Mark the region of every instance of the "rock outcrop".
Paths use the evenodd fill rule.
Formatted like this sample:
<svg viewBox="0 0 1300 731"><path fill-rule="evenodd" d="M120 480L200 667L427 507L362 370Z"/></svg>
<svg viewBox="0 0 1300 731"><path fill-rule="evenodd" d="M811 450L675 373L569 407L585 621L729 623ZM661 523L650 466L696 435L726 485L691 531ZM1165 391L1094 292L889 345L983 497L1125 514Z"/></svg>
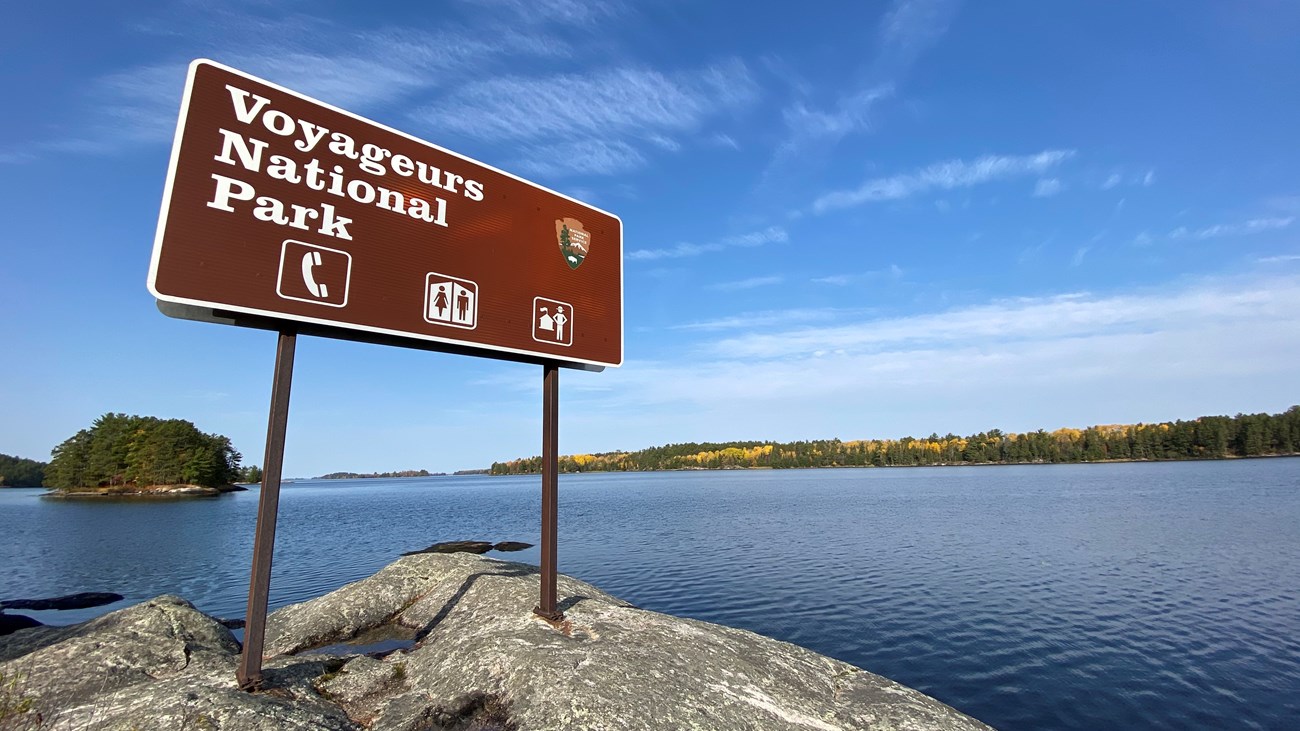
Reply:
<svg viewBox="0 0 1300 731"><path fill-rule="evenodd" d="M460 553L405 556L371 577L314 600L280 609L268 618L264 687L256 694L239 691L234 680L239 648L228 629L179 598L165 596L73 627L25 629L0 639L0 675L19 679L13 689L49 729L366 729L401 731L440 729L656 729L775 729L831 731L837 729L988 729L982 724L914 690L814 652L748 632L638 609L583 582L561 575L558 590L566 620L552 624L532 614L540 581L535 567Z"/></svg>
<svg viewBox="0 0 1300 731"><path fill-rule="evenodd" d="M109 498L163 498L214 497L225 493L247 491L246 487L233 484L228 484L214 487L189 484L138 486L130 484L111 486L70 488L66 489L51 489L42 496L47 499L86 499Z"/></svg>

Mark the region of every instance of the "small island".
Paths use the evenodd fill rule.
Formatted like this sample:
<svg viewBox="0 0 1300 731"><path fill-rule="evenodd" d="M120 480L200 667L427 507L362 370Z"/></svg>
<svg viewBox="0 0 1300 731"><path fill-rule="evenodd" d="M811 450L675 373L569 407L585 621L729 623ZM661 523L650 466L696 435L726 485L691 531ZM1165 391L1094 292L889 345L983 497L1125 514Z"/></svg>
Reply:
<svg viewBox="0 0 1300 731"><path fill-rule="evenodd" d="M423 469L418 470L407 470L388 472L357 473L353 472L332 472L312 479L332 480L337 479L363 479L386 478L397 478L443 476L447 473L432 473Z"/></svg>
<svg viewBox="0 0 1300 731"><path fill-rule="evenodd" d="M190 421L111 413L96 418L89 429L81 430L53 449L52 460L44 469L44 486L51 488L50 497L155 497L210 496L245 489L233 484L251 475L258 468L240 469L241 456L226 436L202 433Z"/></svg>

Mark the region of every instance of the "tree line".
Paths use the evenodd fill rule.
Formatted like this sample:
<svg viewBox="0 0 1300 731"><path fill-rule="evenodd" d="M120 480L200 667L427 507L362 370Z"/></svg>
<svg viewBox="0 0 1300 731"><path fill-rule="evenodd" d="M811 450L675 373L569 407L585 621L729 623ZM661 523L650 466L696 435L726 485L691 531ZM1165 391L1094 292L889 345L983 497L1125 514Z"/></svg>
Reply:
<svg viewBox="0 0 1300 731"><path fill-rule="evenodd" d="M1111 460L1154 460L1215 459L1300 453L1300 406L1292 406L1283 413L1201 417L1193 420L1131 425L1104 425L1017 434L994 429L967 436L933 434L924 438L842 441L838 439L781 443L758 441L671 444L632 452L566 455L558 460L561 472L674 470L679 469L779 468L855 466L901 466L1093 462ZM541 456L494 463L490 470L493 475L540 473Z"/></svg>
<svg viewBox="0 0 1300 731"><path fill-rule="evenodd" d="M90 429L83 429L56 447L45 471L44 486L61 489L85 487L139 486L188 484L217 487L234 482L245 474L240 468L241 455L233 447L228 437L200 432L190 421L109 413L96 419Z"/></svg>
<svg viewBox="0 0 1300 731"><path fill-rule="evenodd" d="M40 487L43 483L46 464L38 461L4 454L0 454L0 487Z"/></svg>
<svg viewBox="0 0 1300 731"><path fill-rule="evenodd" d="M423 469L418 470L407 470L387 472L358 473L350 472L336 472L323 475L317 477L314 479L356 479L389 478L422 477L434 476L435 474Z"/></svg>

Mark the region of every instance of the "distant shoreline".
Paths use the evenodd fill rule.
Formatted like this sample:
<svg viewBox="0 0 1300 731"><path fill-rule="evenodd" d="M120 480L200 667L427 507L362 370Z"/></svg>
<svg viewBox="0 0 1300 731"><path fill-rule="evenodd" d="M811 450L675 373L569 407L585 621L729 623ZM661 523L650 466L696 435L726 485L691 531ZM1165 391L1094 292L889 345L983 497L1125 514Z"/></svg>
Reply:
<svg viewBox="0 0 1300 731"><path fill-rule="evenodd" d="M905 465L821 465L790 467L756 466L731 466L709 467L698 466L633 470L602 470L594 469L561 471L561 474L609 474L632 473L683 472L769 471L821 470L826 469L905 469L928 468L1036 466L1089 465L1133 463L1223 462L1228 461L1300 457L1300 452L1287 453L1252 455L1248 456L1232 455L1221 457L1195 457L1162 459L1144 458L1125 458L1052 462L1046 461L955 463L915 464ZM501 477L539 475L537 471L523 472L489 473L491 477Z"/></svg>

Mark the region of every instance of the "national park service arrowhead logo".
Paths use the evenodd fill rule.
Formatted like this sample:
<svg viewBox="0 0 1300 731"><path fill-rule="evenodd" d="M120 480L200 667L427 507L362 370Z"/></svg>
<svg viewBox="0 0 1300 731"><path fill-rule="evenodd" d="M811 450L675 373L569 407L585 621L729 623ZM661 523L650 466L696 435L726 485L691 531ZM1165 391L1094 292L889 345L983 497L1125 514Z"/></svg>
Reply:
<svg viewBox="0 0 1300 731"><path fill-rule="evenodd" d="M560 250L565 261L571 269L577 269L588 255L591 243L591 235L585 231L581 222L573 218L564 218L555 220L556 233Z"/></svg>

